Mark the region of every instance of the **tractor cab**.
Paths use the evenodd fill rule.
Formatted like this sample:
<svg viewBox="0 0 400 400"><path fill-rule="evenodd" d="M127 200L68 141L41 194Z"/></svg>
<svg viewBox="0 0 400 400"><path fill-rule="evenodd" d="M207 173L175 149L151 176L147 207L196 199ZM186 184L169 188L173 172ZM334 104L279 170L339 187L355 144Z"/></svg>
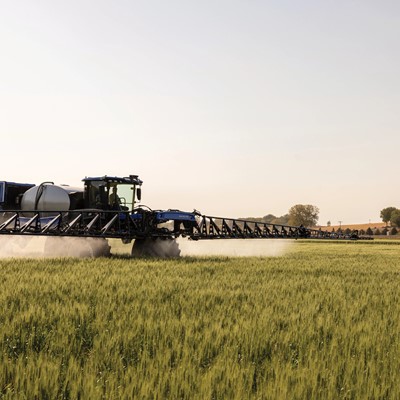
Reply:
<svg viewBox="0 0 400 400"><path fill-rule="evenodd" d="M131 175L128 177L111 177L107 176L99 177L90 177L83 179L84 185L84 194L85 208L92 209L123 211L132 211L134 208L136 203L141 200L141 186L142 182L137 175Z"/></svg>

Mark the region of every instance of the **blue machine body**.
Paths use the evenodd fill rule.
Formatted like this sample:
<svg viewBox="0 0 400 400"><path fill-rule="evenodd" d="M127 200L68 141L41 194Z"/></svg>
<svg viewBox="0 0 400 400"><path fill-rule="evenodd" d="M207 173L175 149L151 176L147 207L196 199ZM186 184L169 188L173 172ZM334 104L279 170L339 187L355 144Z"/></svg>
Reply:
<svg viewBox="0 0 400 400"><path fill-rule="evenodd" d="M156 212L156 220L161 223L161 222L172 221L191 222L195 222L195 214L187 212L183 212L178 210L169 210L167 211L160 211Z"/></svg>

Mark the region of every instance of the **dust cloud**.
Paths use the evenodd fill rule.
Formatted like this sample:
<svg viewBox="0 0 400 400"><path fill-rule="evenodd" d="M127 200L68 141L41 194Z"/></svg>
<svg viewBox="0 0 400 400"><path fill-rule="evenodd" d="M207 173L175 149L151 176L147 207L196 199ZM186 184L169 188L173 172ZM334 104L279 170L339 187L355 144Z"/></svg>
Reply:
<svg viewBox="0 0 400 400"><path fill-rule="evenodd" d="M282 256L288 252L294 245L295 241L288 239L221 239L198 241L193 241L181 238L179 238L178 241L182 256L211 256L215 255L243 257L259 256L276 257Z"/></svg>
<svg viewBox="0 0 400 400"><path fill-rule="evenodd" d="M240 239L228 240L220 239L216 240L192 241L185 238L178 238L177 240L149 239L135 241L133 248L132 255L136 257L144 257L173 258L181 256L222 256L243 257L260 256L277 257L282 256L287 253L294 244L295 240L285 239Z"/></svg>
<svg viewBox="0 0 400 400"><path fill-rule="evenodd" d="M55 237L40 237L16 235L14 236L5 236L0 236L0 258L38 258L61 257L91 257L108 256L110 253L110 247L105 239L89 238Z"/></svg>
<svg viewBox="0 0 400 400"><path fill-rule="evenodd" d="M184 256L220 256L245 257L258 256L277 257L285 255L294 245L295 241L288 239L227 239L190 241L186 238L180 238L176 240L149 240L138 242L132 254L137 257L148 256L166 258ZM110 256L110 247L106 239L66 237L43 237L24 235L0 235L0 258L39 258L62 257L77 257L81 258ZM124 245L124 252L130 253L131 245Z"/></svg>

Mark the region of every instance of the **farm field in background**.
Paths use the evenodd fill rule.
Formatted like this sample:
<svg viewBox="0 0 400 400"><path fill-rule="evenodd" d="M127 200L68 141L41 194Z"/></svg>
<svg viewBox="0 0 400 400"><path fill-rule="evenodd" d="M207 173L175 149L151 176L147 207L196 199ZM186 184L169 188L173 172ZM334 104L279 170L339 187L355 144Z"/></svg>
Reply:
<svg viewBox="0 0 400 400"><path fill-rule="evenodd" d="M3 306L0 315L0 399L164 399L260 399L269 398L296 399L315 398L328 399L375 398L400 399L398 376L400 368L400 242L327 242L297 241L285 256L272 258L194 257L169 260L131 259L120 254L108 259L0 260L0 301Z"/></svg>

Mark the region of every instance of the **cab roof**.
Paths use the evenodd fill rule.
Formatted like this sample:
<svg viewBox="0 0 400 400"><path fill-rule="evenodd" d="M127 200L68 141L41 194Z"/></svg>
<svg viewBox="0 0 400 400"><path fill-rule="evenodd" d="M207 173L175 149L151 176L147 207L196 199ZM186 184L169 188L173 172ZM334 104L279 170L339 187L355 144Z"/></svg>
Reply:
<svg viewBox="0 0 400 400"><path fill-rule="evenodd" d="M106 176L98 177L85 177L82 181L86 183L95 181L98 182L115 183L140 185L144 182L138 178L138 175L131 175L128 177L116 177L110 176L104 175Z"/></svg>

